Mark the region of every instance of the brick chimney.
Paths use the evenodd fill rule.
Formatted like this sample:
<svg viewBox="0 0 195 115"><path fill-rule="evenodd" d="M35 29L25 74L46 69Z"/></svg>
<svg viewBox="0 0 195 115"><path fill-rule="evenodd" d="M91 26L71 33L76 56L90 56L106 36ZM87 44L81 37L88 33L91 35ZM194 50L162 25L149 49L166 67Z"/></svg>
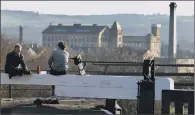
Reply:
<svg viewBox="0 0 195 115"><path fill-rule="evenodd" d="M19 28L19 41L21 45L23 42L23 27L21 25Z"/></svg>
<svg viewBox="0 0 195 115"><path fill-rule="evenodd" d="M176 32L176 10L177 4L175 2L171 2L169 6L170 6L170 13L169 28L169 42L168 53L168 57L171 58L176 58L177 49L177 45Z"/></svg>

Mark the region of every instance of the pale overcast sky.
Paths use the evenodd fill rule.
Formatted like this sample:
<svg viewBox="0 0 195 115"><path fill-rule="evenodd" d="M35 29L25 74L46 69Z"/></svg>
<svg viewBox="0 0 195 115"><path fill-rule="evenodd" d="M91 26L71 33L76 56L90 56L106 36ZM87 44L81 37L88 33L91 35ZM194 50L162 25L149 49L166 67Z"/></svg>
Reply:
<svg viewBox="0 0 195 115"><path fill-rule="evenodd" d="M160 13L163 14L169 14L169 5L171 1L1 1L1 9L6 10L4 9L11 10L18 10L29 11L33 11L45 14L55 14L76 15L88 15L93 14L91 15L100 14L111 14L126 13L131 14L129 13L148 14ZM175 1L177 4L177 15L193 15L194 13L194 1Z"/></svg>

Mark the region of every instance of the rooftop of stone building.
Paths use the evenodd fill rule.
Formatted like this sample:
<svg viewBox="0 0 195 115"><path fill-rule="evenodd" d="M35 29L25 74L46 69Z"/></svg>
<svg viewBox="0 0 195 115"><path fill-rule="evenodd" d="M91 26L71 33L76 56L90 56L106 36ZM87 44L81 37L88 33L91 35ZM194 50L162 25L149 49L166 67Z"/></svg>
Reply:
<svg viewBox="0 0 195 115"><path fill-rule="evenodd" d="M91 25L83 25L79 24L67 25L57 24L59 25L50 25L42 32L43 34L46 33L75 33L84 34L82 33L87 34L87 33L92 34L90 33L96 34L103 30L105 27L109 27L106 25L99 25L95 24Z"/></svg>

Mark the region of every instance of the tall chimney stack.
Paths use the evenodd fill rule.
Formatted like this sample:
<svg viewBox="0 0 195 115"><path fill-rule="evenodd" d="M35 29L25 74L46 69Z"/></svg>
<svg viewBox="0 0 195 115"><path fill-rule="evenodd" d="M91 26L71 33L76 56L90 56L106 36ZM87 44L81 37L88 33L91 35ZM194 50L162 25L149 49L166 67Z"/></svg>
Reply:
<svg viewBox="0 0 195 115"><path fill-rule="evenodd" d="M23 29L21 25L19 28L19 41L21 45L23 41Z"/></svg>
<svg viewBox="0 0 195 115"><path fill-rule="evenodd" d="M177 47L176 32L176 10L177 4L175 2L171 2L169 6L170 6L170 13L169 28L169 42L168 53L168 57L171 58L175 58L177 54Z"/></svg>

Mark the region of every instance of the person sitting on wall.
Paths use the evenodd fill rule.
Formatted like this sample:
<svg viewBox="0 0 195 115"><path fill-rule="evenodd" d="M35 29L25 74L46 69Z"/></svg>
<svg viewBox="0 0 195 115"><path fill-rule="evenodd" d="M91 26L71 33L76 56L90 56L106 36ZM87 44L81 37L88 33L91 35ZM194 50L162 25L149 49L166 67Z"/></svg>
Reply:
<svg viewBox="0 0 195 115"><path fill-rule="evenodd" d="M58 45L59 46L55 49L54 50L51 55L48 61L49 67L51 68L50 73L50 74L55 75L65 75L67 74L68 66L69 53L66 50L66 44L62 42L59 42Z"/></svg>
<svg viewBox="0 0 195 115"><path fill-rule="evenodd" d="M30 75L31 73L28 69L26 63L24 61L24 57L22 53L21 54L22 46L20 44L16 44L14 47L14 51L11 52L7 54L6 59L5 69L5 73L8 73L9 75L9 79L13 78L11 77L14 76L18 75L22 76L22 74ZM18 66L21 65L21 67Z"/></svg>

